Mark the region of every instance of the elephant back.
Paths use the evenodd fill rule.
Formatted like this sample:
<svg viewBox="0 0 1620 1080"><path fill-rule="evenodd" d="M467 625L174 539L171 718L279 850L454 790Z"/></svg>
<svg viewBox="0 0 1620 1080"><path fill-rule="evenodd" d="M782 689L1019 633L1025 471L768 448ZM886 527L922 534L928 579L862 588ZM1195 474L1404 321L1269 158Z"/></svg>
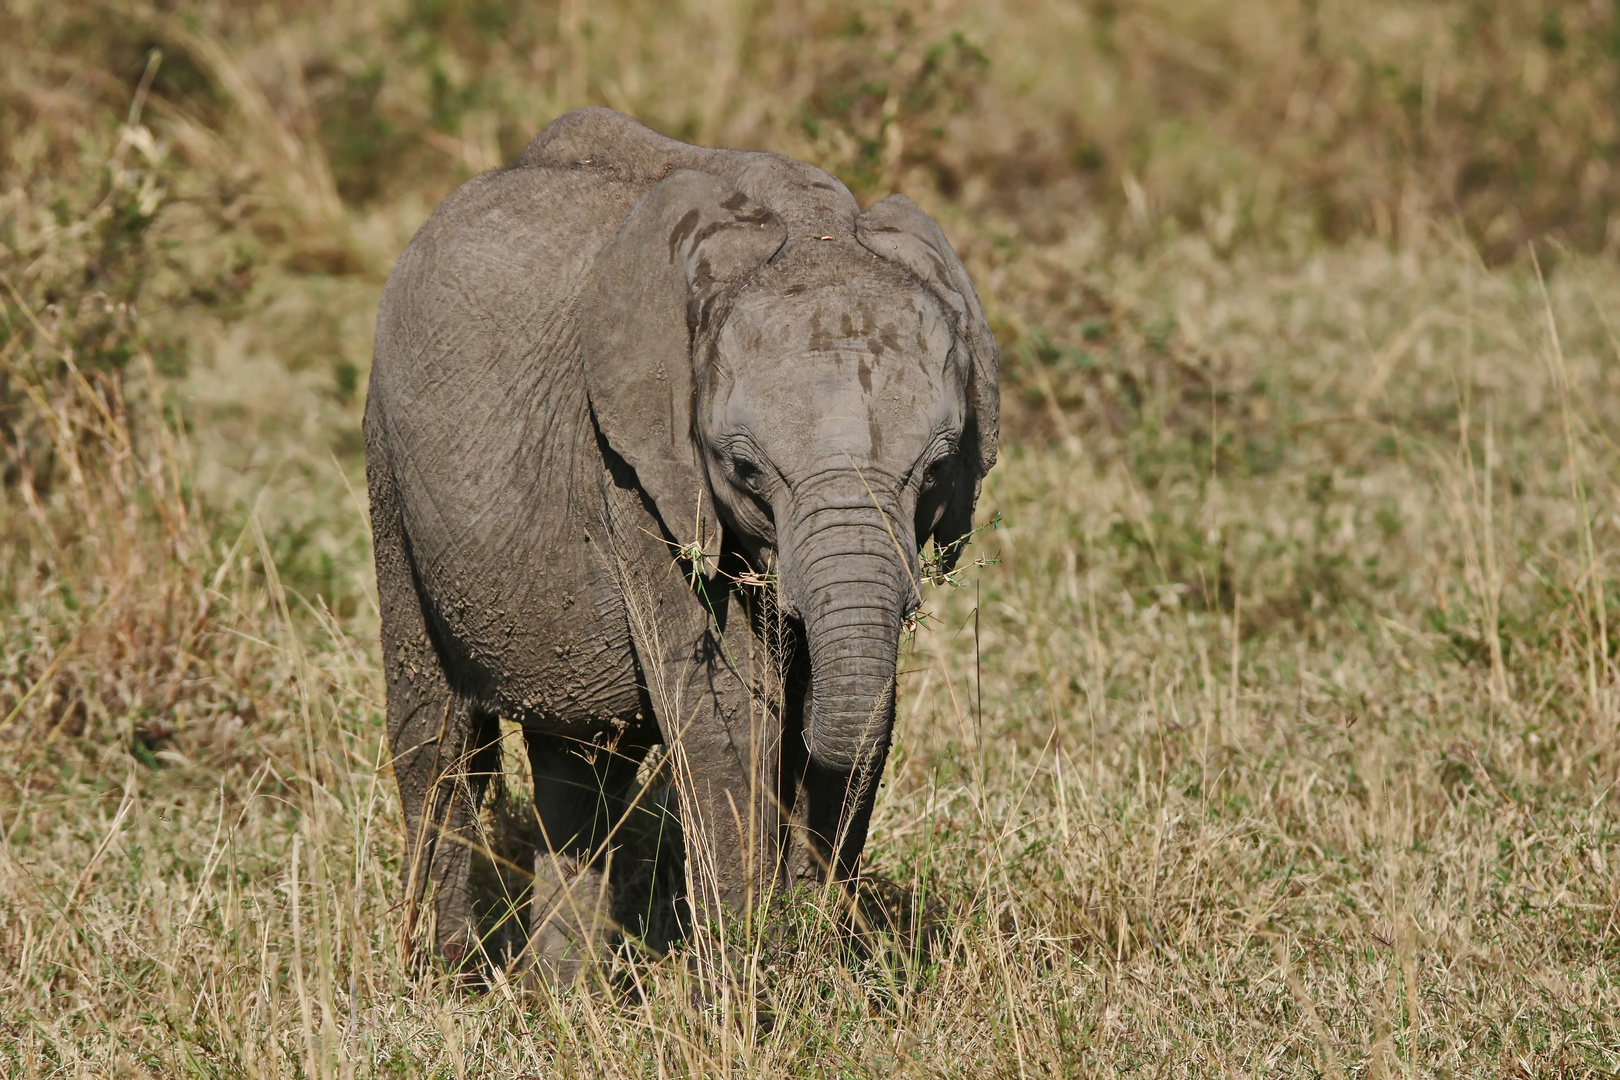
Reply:
<svg viewBox="0 0 1620 1080"><path fill-rule="evenodd" d="M569 111L552 122L534 138L516 164L515 168L590 169L605 171L624 181L651 185L678 168L714 172L717 160L736 153L689 145L663 136L613 109L588 107Z"/></svg>
<svg viewBox="0 0 1620 1080"><path fill-rule="evenodd" d="M738 188L756 202L771 209L787 223L795 239L833 237L853 239L858 204L844 185L835 177L820 168L772 153L699 147L665 137L625 115L603 107L573 109L555 120L535 137L514 168L597 170L644 191L680 168L707 172Z"/></svg>

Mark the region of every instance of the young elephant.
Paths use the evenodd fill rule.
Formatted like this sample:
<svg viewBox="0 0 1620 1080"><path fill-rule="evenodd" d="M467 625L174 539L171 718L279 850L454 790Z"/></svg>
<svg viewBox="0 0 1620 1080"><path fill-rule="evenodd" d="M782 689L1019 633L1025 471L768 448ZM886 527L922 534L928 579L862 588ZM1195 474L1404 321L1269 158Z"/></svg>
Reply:
<svg viewBox="0 0 1620 1080"><path fill-rule="evenodd" d="M704 149L669 140L610 110L578 109L545 128L514 167L473 178L446 199L400 257L381 299L365 426L392 753L408 829L407 918L454 967L476 947L468 879L480 797L498 765L498 717L524 729L543 841L537 858L531 946L553 972L572 973L607 929L604 854L649 746L669 743L689 856L703 869L699 913L752 902L783 883L854 874L889 745L899 633L918 600L919 550L930 536L949 561L969 529L981 481L996 459L998 352L967 274L937 226L901 194L861 211L845 187L826 172L775 155Z"/></svg>

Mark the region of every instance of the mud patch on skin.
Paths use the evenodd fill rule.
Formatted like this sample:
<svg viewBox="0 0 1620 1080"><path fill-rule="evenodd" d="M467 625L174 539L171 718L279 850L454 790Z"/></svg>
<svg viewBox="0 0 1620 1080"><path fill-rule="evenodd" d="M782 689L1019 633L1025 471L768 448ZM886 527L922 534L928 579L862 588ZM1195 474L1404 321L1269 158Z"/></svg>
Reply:
<svg viewBox="0 0 1620 1080"><path fill-rule="evenodd" d="M669 256L671 264L675 262L680 248L687 238L694 232L701 217L700 210L692 209L683 216L672 231L669 238Z"/></svg>

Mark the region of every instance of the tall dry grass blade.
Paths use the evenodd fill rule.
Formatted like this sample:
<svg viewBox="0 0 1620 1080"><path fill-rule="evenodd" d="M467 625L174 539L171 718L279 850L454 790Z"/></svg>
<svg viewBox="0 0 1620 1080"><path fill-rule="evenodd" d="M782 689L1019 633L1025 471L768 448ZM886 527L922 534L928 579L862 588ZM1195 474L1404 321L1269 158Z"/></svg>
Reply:
<svg viewBox="0 0 1620 1080"><path fill-rule="evenodd" d="M1586 676L1588 701L1595 712L1599 701L1599 672L1607 666L1608 637L1604 571L1598 560L1574 424L1569 402L1570 381L1559 331L1538 256L1532 244L1530 251L1542 304L1548 350L1545 354L1558 393L1566 464L1568 471L1571 497L1579 515L1579 533L1581 544L1581 581L1572 590L1581 600L1583 629L1586 635Z"/></svg>

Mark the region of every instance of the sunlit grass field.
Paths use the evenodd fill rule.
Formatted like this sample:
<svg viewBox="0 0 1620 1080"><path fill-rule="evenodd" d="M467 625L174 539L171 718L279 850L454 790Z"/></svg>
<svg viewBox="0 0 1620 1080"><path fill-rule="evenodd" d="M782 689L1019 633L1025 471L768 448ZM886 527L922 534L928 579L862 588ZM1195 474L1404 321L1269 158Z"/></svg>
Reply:
<svg viewBox="0 0 1620 1080"><path fill-rule="evenodd" d="M0 14L0 1076L26 1077L1015 1076L1605 1076L1620 1073L1620 566L1620 322L1614 146L1620 22L1597 7L1554 4L875 4L370 2L344 9L18 2ZM595 988L556 993L504 979L472 991L412 972L400 934L402 819L387 767L359 427L376 299L391 261L437 200L468 175L510 159L558 111L607 103L685 139L786 152L833 168L864 202L903 189L938 217L973 273L1003 349L1003 454L981 501L975 567L935 590L903 651L898 730L868 849L861 933L840 941L824 897L798 897L770 932L728 955L732 979L700 987L691 947L626 954ZM502 814L520 820L527 781L514 743Z"/></svg>

